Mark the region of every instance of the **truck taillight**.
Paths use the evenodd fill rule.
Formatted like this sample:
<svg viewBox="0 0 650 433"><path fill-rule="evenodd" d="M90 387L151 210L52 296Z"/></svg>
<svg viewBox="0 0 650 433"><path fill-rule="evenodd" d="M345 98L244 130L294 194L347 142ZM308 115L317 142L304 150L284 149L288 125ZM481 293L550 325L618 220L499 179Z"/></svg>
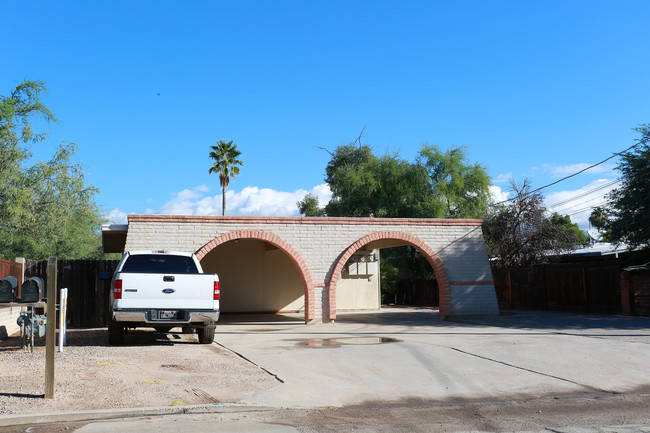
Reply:
<svg viewBox="0 0 650 433"><path fill-rule="evenodd" d="M217 302L220 298L220 283L219 281L215 281L214 283L214 287L213 300L217 300Z"/></svg>
<svg viewBox="0 0 650 433"><path fill-rule="evenodd" d="M116 279L114 285L113 291L114 297L114 299L122 299L122 280L120 279Z"/></svg>

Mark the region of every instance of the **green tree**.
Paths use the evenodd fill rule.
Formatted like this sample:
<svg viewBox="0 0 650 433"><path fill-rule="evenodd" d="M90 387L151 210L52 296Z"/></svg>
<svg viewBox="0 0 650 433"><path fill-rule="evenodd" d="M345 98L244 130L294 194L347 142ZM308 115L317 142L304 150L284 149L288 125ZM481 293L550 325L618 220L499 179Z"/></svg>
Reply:
<svg viewBox="0 0 650 433"><path fill-rule="evenodd" d="M25 81L13 90L9 96L0 96L0 187L0 256L9 259L19 256L35 259L41 259L51 256L70 259L79 258L93 258L101 256L101 238L98 230L103 220L94 200L98 190L85 182L83 165L71 161L77 149L75 144L63 142L49 161L37 161L29 166L32 156L31 149L34 144L46 138L47 133L36 133L32 127L33 120L39 118L49 122L56 121L52 113L41 101L41 96L47 89L42 81Z"/></svg>
<svg viewBox="0 0 650 433"><path fill-rule="evenodd" d="M520 186L512 182L511 189L515 196L511 203L502 206L496 209L485 219L482 227L489 255L498 260L498 264L506 268L538 263L544 263L567 251L577 244L577 236L560 224L554 224L551 218L547 217L542 195L538 192L532 193L530 182L527 178Z"/></svg>
<svg viewBox="0 0 650 433"><path fill-rule="evenodd" d="M399 278L399 269L382 258L380 265L380 285L381 289L382 303L386 303L395 302L394 295L396 291Z"/></svg>
<svg viewBox="0 0 650 433"><path fill-rule="evenodd" d="M595 207L592 211L589 218L589 222L591 226L597 229L600 235L600 239L596 239L605 242L610 242L610 237L609 232L607 228L609 221L609 216L607 210L603 207Z"/></svg>
<svg viewBox="0 0 650 433"><path fill-rule="evenodd" d="M609 220L605 225L606 232L613 242L626 242L630 248L643 247L650 247L650 128L650 124L644 124L634 129L643 135L634 150L622 155L622 160L617 169L622 174L622 182L621 187L611 192L608 197L610 201L608 208Z"/></svg>
<svg viewBox="0 0 650 433"><path fill-rule="evenodd" d="M581 230L577 224L572 222L568 214L563 216L556 212L551 215L551 222L555 225L562 228L575 237L575 243L578 245L587 245L589 242L589 238L582 229Z"/></svg>
<svg viewBox="0 0 650 433"><path fill-rule="evenodd" d="M239 166L243 166L242 161L238 159L241 153L237 148L237 144L234 144L232 140L228 142L221 140L215 146L211 146L212 151L208 154L214 161L212 166L209 170L209 173L218 173L222 190L222 215L225 216L226 212L226 189L230 182L230 179L234 179L240 172Z"/></svg>
<svg viewBox="0 0 650 433"><path fill-rule="evenodd" d="M380 157L374 155L371 148L365 145L348 144L337 148L326 168L326 180L332 192L332 198L325 208L325 214L329 216L400 218L426 218L441 217L446 214L466 211L487 204L489 193L489 178L484 168L477 164L471 164L467 161L465 148L453 148L444 153L434 146L424 145L414 163L401 159L398 154L387 154ZM313 200L306 202L303 198L302 204L313 204ZM304 209L313 211L314 207L304 207Z"/></svg>
<svg viewBox="0 0 650 433"><path fill-rule="evenodd" d="M605 227L609 219L607 212L604 207L595 207L592 211L589 218L589 223L594 227L599 229Z"/></svg>
<svg viewBox="0 0 650 433"><path fill-rule="evenodd" d="M480 211L470 212L475 209L480 209L488 205L490 197L489 191L490 179L485 167L477 163L472 164L468 159L466 146L452 147L443 153L438 147L430 145L424 145L419 153L417 163L425 168L430 178L434 196L440 201L446 215L463 214L464 217L480 217Z"/></svg>
<svg viewBox="0 0 650 433"><path fill-rule="evenodd" d="M325 216L325 211L320 205L318 197L315 195L309 193L304 196L304 198L296 203L300 214L309 217L318 217Z"/></svg>

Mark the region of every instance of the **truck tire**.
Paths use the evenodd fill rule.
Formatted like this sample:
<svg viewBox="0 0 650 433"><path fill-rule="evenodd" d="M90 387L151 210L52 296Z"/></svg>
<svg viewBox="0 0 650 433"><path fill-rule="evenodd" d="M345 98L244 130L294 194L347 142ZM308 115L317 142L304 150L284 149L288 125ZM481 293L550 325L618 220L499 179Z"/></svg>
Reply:
<svg viewBox="0 0 650 433"><path fill-rule="evenodd" d="M113 320L112 319L108 326L109 338L109 345L122 345L124 341L124 326Z"/></svg>
<svg viewBox="0 0 650 433"><path fill-rule="evenodd" d="M210 344L214 341L215 331L215 322L209 322L204 325L208 326L210 327L200 328L197 329L198 335L199 343L204 344Z"/></svg>

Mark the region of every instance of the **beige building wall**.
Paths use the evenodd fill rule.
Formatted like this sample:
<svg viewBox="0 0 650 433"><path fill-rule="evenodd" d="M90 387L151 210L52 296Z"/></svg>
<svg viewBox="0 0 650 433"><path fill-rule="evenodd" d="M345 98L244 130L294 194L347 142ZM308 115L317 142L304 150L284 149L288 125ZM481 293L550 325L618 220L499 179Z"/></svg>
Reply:
<svg viewBox="0 0 650 433"><path fill-rule="evenodd" d="M205 256L201 262L204 272L215 272L219 275L221 290L220 306L222 312L304 312L304 290L301 278L293 263L282 251L263 241L248 239L242 239L237 241L231 241L215 249Z"/></svg>
<svg viewBox="0 0 650 433"><path fill-rule="evenodd" d="M358 255L356 253L343 269L337 288L336 310L339 312L350 311L378 311L381 307L381 301L379 261L374 261L366 265L367 257L372 254L378 256L378 250L361 250ZM363 256L363 260L358 258Z"/></svg>
<svg viewBox="0 0 650 433"><path fill-rule="evenodd" d="M27 309L24 307L0 307L0 340L17 333L20 329L17 323L17 320L20 315L20 312Z"/></svg>
<svg viewBox="0 0 650 433"><path fill-rule="evenodd" d="M337 299L336 308L338 312L351 311L375 311L381 308L380 293L379 276L363 277L349 276L346 270L344 271L337 287Z"/></svg>

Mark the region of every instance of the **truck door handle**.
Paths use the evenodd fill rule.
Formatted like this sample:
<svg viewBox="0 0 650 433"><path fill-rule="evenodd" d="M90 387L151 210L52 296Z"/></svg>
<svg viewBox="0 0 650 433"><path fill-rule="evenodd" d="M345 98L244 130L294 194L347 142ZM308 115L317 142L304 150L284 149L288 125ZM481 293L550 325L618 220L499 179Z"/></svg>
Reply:
<svg viewBox="0 0 650 433"><path fill-rule="evenodd" d="M164 282L173 282L175 281L175 277L173 276L164 276L163 279Z"/></svg>

